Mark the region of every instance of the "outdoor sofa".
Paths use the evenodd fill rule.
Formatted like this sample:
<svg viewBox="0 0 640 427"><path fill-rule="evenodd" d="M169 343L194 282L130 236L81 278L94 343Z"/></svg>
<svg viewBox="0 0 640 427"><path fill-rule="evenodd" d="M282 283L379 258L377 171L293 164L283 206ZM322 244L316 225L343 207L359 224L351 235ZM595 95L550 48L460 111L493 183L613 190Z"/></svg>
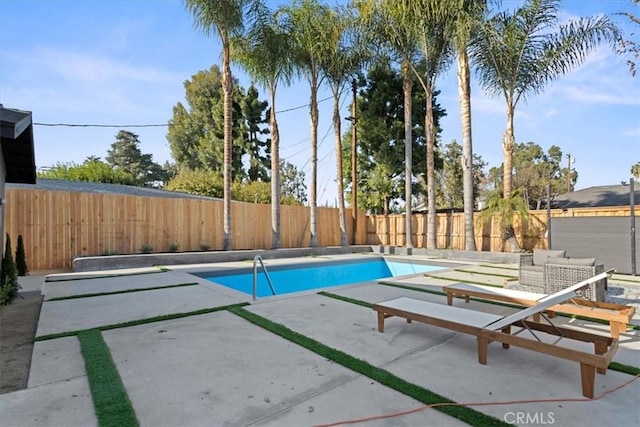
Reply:
<svg viewBox="0 0 640 427"><path fill-rule="evenodd" d="M596 263L596 258L567 258L565 250L542 250L534 249L533 253L521 254L519 262L519 284L538 288L539 293L552 294L576 283L604 272L604 265ZM579 292L578 297L592 301L604 301L607 280L605 278L590 285Z"/></svg>
<svg viewBox="0 0 640 427"><path fill-rule="evenodd" d="M480 364L487 364L488 345L493 342L501 342L503 348L508 349L511 345L556 357L574 361L580 363L582 393L585 397L593 398L595 389L595 373L605 374L618 348L618 339L598 334L594 334L555 325L544 315L544 311L577 296L576 291L608 276L609 272L605 272L541 299L535 305L505 316L424 301L412 298L403 297L377 303L373 305L373 310L377 312L378 331L384 333L385 319L395 316L403 318L410 324L413 320L467 334L474 335L477 339L478 360ZM594 353L576 350L574 342L567 346L562 346L558 344L565 341L579 341L593 344ZM559 337L554 343L546 343L538 337L539 332ZM548 323L543 323L525 320L530 316L541 315ZM534 339L529 338L527 334L517 335L524 330L528 330ZM512 334L511 327L520 328Z"/></svg>

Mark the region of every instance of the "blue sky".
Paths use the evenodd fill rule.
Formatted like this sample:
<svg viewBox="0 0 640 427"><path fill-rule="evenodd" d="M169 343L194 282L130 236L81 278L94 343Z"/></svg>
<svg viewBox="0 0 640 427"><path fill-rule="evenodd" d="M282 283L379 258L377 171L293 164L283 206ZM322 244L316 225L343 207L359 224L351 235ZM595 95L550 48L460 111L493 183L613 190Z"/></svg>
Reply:
<svg viewBox="0 0 640 427"><path fill-rule="evenodd" d="M112 124L166 124L172 115L172 107L179 101L184 102L184 82L197 72L221 63L219 42L197 31L181 0L0 0L0 102L6 107L32 111L35 123ZM589 57L582 67L548 86L543 94L532 96L517 108L514 133L518 142L534 142L546 149L555 144L576 159L574 166L579 175L576 189L629 181L631 165L640 161L640 75L633 79L626 65L626 58L614 55L609 48L603 47ZM59 162L81 162L90 155L105 156L119 128L80 128L35 126L36 161L38 168ZM501 139L506 123L504 102L499 98L488 98L474 83L472 89L473 150L493 167L502 163ZM310 152L308 108L280 113L281 155L310 176ZM334 204L336 191L334 139L331 124L332 100L320 103L318 204ZM448 113L442 123L442 144L461 137L455 67L438 82L441 94L438 100ZM561 19L629 10L640 16L640 7L631 5L630 0L566 0ZM139 135L143 153L152 153L154 161L161 163L171 159L165 127L129 129ZM278 91L276 111L308 104L309 90L305 80ZM613 16L628 36L634 29L624 17ZM232 69L246 89L251 80L237 67ZM347 92L342 103L346 117L350 98ZM503 0L503 7L515 7L520 1ZM319 99L330 97L329 89L323 88ZM636 26L634 40L638 41L640 28ZM343 133L350 124L343 120ZM267 99L267 92L261 90L261 97Z"/></svg>

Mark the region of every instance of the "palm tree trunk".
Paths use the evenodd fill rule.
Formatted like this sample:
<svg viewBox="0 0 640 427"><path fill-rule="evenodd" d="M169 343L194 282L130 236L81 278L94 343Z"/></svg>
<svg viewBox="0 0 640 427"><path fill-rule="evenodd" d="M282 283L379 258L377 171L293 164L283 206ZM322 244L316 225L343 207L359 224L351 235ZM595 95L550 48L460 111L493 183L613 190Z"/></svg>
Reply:
<svg viewBox="0 0 640 427"><path fill-rule="evenodd" d="M428 83L425 89L426 101L425 131L426 139L426 154L427 178L427 249L436 249L436 214L435 191L435 164L434 159L435 137L435 131L432 100L433 100L433 87Z"/></svg>
<svg viewBox="0 0 640 427"><path fill-rule="evenodd" d="M465 231L465 250L470 251L476 251L473 216L474 208L472 158L473 157L472 142L471 119L471 106L470 71L468 58L466 49L461 49L458 56L458 84L462 132L462 142L463 154L462 158L463 180L463 196Z"/></svg>
<svg viewBox="0 0 640 427"><path fill-rule="evenodd" d="M411 201L412 197L412 109L412 84L410 64L406 61L402 64L404 104L404 117L405 133L404 137L405 141L405 206L406 210L405 219L405 232L406 240L405 244L406 248L413 248L412 235L412 205Z"/></svg>
<svg viewBox="0 0 640 427"><path fill-rule="evenodd" d="M317 239L317 138L318 118L317 95L317 77L315 72L313 72L311 84L310 114L311 132L311 177L310 200L310 247L317 247L318 242Z"/></svg>
<svg viewBox="0 0 640 427"><path fill-rule="evenodd" d="M514 106L509 102L507 102L507 125L503 137L503 141L502 145L503 151L503 199L508 200L511 198L512 186L513 152L515 144L515 140L513 123L514 115Z"/></svg>
<svg viewBox="0 0 640 427"><path fill-rule="evenodd" d="M511 199L512 189L512 184L513 154L515 143L514 129L513 125L514 113L514 107L512 102L508 99L507 104L507 125L503 137L503 194L503 198L508 201ZM519 252L521 249L515 236L515 231L512 225L509 225L505 231L504 235L507 241L510 252Z"/></svg>
<svg viewBox="0 0 640 427"><path fill-rule="evenodd" d="M224 114L224 128L223 181L223 199L224 233L223 250L232 250L231 199L231 180L232 146L232 103L233 83L230 65L230 52L228 35L223 34L222 38L223 48L223 73L222 80L224 96L223 102Z"/></svg>
<svg viewBox="0 0 640 427"><path fill-rule="evenodd" d="M339 98L339 88L336 84L332 85L332 89L334 100L333 124L335 140L336 162L337 191L339 214L340 236L340 246L347 246L347 235L343 182L343 162L342 153L341 128Z"/></svg>
<svg viewBox="0 0 640 427"><path fill-rule="evenodd" d="M276 117L275 100L276 87L273 84L270 89L270 100L271 104L269 121L271 132L271 184L272 206L272 248L277 250L280 246L280 172L279 168L280 164L279 151L279 131Z"/></svg>

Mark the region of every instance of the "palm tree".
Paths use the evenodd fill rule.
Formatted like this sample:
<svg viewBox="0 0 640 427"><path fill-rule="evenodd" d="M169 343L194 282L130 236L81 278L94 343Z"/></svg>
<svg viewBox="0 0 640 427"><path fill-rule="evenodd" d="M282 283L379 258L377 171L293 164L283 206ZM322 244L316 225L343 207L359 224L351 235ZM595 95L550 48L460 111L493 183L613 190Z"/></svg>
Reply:
<svg viewBox="0 0 640 427"><path fill-rule="evenodd" d="M433 111L433 98L435 90L437 77L448 68L451 57L451 47L444 33L448 17L435 12L440 0L414 0L410 3L413 8L414 21L417 40L424 57L425 70L423 76L413 66L412 68L425 92L426 113L425 118L426 158L427 169L426 173L427 191L427 234L426 245L428 249L436 249L436 208L435 185L435 154L436 132Z"/></svg>
<svg viewBox="0 0 640 427"><path fill-rule="evenodd" d="M473 148L472 143L470 71L468 48L474 29L478 22L482 20L486 9L486 1L460 0L440 2L442 7L438 11L449 17L447 21L447 36L450 40L454 49L457 53L457 71L462 135L461 139L463 151L462 159L463 179L463 196L465 231L465 251L476 251L474 224L473 218L474 204Z"/></svg>
<svg viewBox="0 0 640 427"><path fill-rule="evenodd" d="M310 247L317 247L317 159L318 125L319 116L317 102L317 91L323 80L320 61L326 57L329 50L328 43L331 31L323 22L330 20L331 10L326 6L319 4L317 0L296 0L293 4L281 9L283 20L288 29L293 46L293 61L295 66L308 81L310 88L310 103L311 147L310 218Z"/></svg>
<svg viewBox="0 0 640 427"><path fill-rule="evenodd" d="M223 48L222 56L223 62L222 84L223 88L224 128L223 185L224 235L223 250L232 250L231 226L231 185L232 131L232 112L233 78L230 67L230 40L232 35L240 34L243 29L243 7L246 0L185 0L186 9L194 18L194 24L208 36L214 33L219 37Z"/></svg>
<svg viewBox="0 0 640 427"><path fill-rule="evenodd" d="M412 90L413 86L412 67L417 62L418 50L411 0L361 0L355 4L364 27L368 27L370 36L382 51L381 57L391 57L399 62L403 78L404 113L405 169L405 229L406 241L405 245L408 249L413 247L412 236L412 146L413 139L412 128Z"/></svg>
<svg viewBox="0 0 640 427"><path fill-rule="evenodd" d="M291 58L291 47L289 36L280 25L272 11L262 2L255 2L249 10L250 28L246 36L234 39L232 43L234 58L258 84L269 90L270 100L269 120L271 144L271 181L272 225L272 248L276 249L280 247L280 198L281 191L279 145L279 132L276 114L275 102L277 88L279 83L289 84L291 80L293 69Z"/></svg>
<svg viewBox="0 0 640 427"><path fill-rule="evenodd" d="M321 69L331 89L334 101L333 122L336 155L337 189L340 229L340 246L347 246L347 236L344 193L341 124L340 115L340 96L349 77L359 71L367 55L366 50L366 45L358 33L357 22L355 17L351 15L351 9L337 8L332 11L331 21L325 21L324 25L332 30L326 57L321 59Z"/></svg>
<svg viewBox="0 0 640 427"><path fill-rule="evenodd" d="M517 104L529 94L541 93L547 84L581 65L588 54L597 48L602 40L609 41L613 47L618 37L618 31L614 24L606 17L583 18L561 25L554 31L549 30L557 26L560 7L560 0L527 0L523 6L512 13L506 12L499 13L482 25L472 45L471 53L479 78L480 85L491 96L503 96L506 103L507 115L507 125L503 137L502 146L504 158L503 167L503 196L506 201L511 199L512 185L513 153L515 144L514 127L514 115Z"/></svg>
<svg viewBox="0 0 640 427"><path fill-rule="evenodd" d="M507 242L510 247L518 246L513 226L516 215L519 215L523 221L529 220L529 206L519 189L512 192L509 199L505 199L502 195L500 190L496 190L489 194L486 200L486 207L481 213L478 218L479 222L483 224L489 223L495 215L500 219L500 227L502 235L502 243Z"/></svg>
<svg viewBox="0 0 640 427"><path fill-rule="evenodd" d="M632 166L630 171L633 176L637 179L640 179L640 162L638 162L633 165Z"/></svg>

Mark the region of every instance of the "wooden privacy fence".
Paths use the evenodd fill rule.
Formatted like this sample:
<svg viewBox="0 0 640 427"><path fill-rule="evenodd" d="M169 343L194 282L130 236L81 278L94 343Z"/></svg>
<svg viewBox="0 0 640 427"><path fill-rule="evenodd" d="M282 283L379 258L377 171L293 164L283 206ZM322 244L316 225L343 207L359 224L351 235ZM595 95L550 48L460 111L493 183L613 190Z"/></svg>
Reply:
<svg viewBox="0 0 640 427"><path fill-rule="evenodd" d="M373 245L400 246L406 246L406 238L405 215L377 215L367 216L367 244ZM436 217L436 243L438 249L465 250L465 238L464 213L438 213ZM515 225L515 233L521 248L528 250L535 248L546 248L547 210L534 210L529 212L529 220L524 223L517 217ZM474 216L474 238L477 250L499 252L504 251L499 219L496 215L488 224L480 224L477 212ZM630 206L619 206L617 207L591 208L556 209L549 211L552 217L630 216ZM419 248L426 247L427 214L412 214L412 245ZM636 215L640 214L636 209Z"/></svg>
<svg viewBox="0 0 640 427"><path fill-rule="evenodd" d="M199 251L205 245L212 250L221 250L223 241L223 202L217 200L178 198L167 198L6 188L5 229L15 243L19 234L23 236L27 260L31 271L70 268L74 257L99 255L140 253L144 245L153 248L153 252L166 252L172 244L178 244L180 251ZM232 243L234 249L271 249L271 205L232 202ZM359 210L356 244L402 246L406 245L405 215L369 216ZM281 210L281 225L280 242L282 248L309 247L310 233L308 207L282 205ZM437 248L442 249L464 249L465 231L463 213L443 213L437 215ZM546 211L530 211L530 219L526 224L516 223L516 234L521 247L528 249L546 247ZM318 208L317 215L318 246L336 246L340 245L339 210L334 208ZM483 226L479 224L476 215L475 230L476 249L484 251L503 251L498 218ZM630 207L586 208L551 211L552 217L573 216L630 216ZM413 214L412 219L412 242L415 247L426 247L426 214ZM352 242L351 210L347 209L346 215L348 242Z"/></svg>
<svg viewBox="0 0 640 427"><path fill-rule="evenodd" d="M179 251L199 251L204 244L212 250L221 250L223 241L223 201L183 198L166 198L40 190L6 189L5 230L15 243L19 234L23 235L27 260L31 270L41 270L70 268L74 257L96 255L140 253L143 246L149 246L156 252L167 252L172 244L179 244ZM234 249L268 249L272 244L271 205L232 202L232 243ZM281 210L280 244L282 248L308 247L310 239L309 207L282 205ZM339 213L337 209L317 208L318 246L336 246L340 244ZM366 239L366 214L362 211L357 213L359 223L357 241L363 245ZM347 210L347 232L350 240L352 235L351 211Z"/></svg>

